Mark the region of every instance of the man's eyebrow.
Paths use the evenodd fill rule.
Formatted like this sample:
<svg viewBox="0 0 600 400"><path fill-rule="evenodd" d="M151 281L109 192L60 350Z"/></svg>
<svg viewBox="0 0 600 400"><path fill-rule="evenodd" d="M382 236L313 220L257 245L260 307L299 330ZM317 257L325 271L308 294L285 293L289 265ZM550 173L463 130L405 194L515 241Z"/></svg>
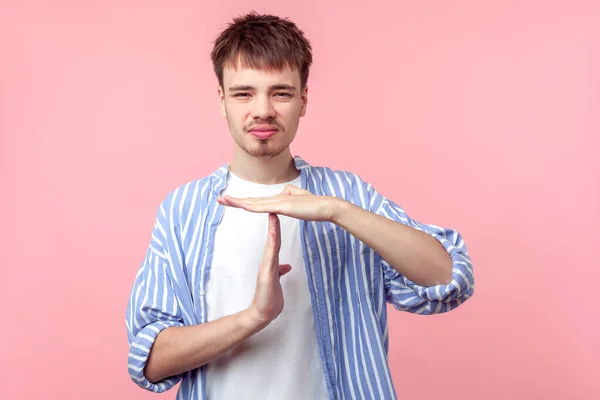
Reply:
<svg viewBox="0 0 600 400"><path fill-rule="evenodd" d="M229 88L229 91L248 91L254 89L253 87L246 85L236 85L238 86L233 86Z"/></svg>
<svg viewBox="0 0 600 400"><path fill-rule="evenodd" d="M286 84L277 84L270 87L271 90L284 90L295 91L296 89L294 86Z"/></svg>
<svg viewBox="0 0 600 400"><path fill-rule="evenodd" d="M295 91L296 89L293 85L283 84L277 84L270 86L270 90L284 90ZM229 88L230 93L231 92L240 91L249 91L254 90L254 87L247 85L237 85Z"/></svg>

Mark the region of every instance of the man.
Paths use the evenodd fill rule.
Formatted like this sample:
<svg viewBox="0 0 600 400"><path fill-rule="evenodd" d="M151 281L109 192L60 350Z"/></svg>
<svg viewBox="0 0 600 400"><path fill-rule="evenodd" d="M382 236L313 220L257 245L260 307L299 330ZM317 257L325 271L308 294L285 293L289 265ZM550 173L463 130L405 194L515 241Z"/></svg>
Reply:
<svg viewBox="0 0 600 400"><path fill-rule="evenodd" d="M456 231L421 224L407 216L404 210L352 173L311 166L299 156L293 157L289 148L307 106L307 80L312 59L311 45L294 23L277 17L252 13L234 20L215 42L211 56L219 83L220 106L234 140L234 159L210 175L175 189L160 205L146 257L137 274L127 310L127 326L130 346L129 371L132 379L142 387L155 392L166 391L181 381L177 399L391 399L396 397L387 362L388 339L386 301L398 309L421 314L441 313L455 308L471 296L474 288L471 263L463 240Z"/></svg>

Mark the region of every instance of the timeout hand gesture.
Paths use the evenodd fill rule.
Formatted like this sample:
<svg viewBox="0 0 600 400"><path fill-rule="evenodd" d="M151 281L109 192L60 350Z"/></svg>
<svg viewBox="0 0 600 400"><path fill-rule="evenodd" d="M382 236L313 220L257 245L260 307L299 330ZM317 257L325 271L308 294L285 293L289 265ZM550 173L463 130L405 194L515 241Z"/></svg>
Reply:
<svg viewBox="0 0 600 400"><path fill-rule="evenodd" d="M336 213L338 209L338 204L341 200L335 197L329 196L321 196L315 195L310 192L292 185L287 185L281 194L268 197L246 198L236 198L229 196L218 196L217 201L222 205L244 209L250 212L277 214L309 221L324 221L333 222Z"/></svg>
<svg viewBox="0 0 600 400"><path fill-rule="evenodd" d="M269 220L268 235L265 247L263 259L260 264L254 297L249 310L257 323L262 327L266 326L280 315L283 309L284 300L280 278L292 270L289 264L279 265L279 253L281 245L280 225L278 216L274 214L269 214Z"/></svg>

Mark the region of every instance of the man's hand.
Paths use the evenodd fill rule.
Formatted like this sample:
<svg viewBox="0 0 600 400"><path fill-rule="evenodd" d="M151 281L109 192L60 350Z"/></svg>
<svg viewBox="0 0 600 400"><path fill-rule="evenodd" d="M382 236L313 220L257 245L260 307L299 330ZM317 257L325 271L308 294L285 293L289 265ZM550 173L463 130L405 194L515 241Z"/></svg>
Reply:
<svg viewBox="0 0 600 400"><path fill-rule="evenodd" d="M276 318L283 311L284 301L280 277L291 271L291 266L287 264L279 265L279 253L281 244L280 225L278 217L274 214L269 214L269 221L268 234L263 259L259 268L255 293L252 303L249 310L257 323L262 327L266 326Z"/></svg>
<svg viewBox="0 0 600 400"><path fill-rule="evenodd" d="M291 270L291 265L279 265L278 256L281 244L279 221L277 215L269 215L269 231L263 259L259 268L254 298L250 307L237 313L204 323L194 325L170 327L163 330L159 333L153 345L143 374L151 383L156 383L166 378L198 368L214 360L241 343L264 328L280 314L283 309L283 296L280 278Z"/></svg>
<svg viewBox="0 0 600 400"><path fill-rule="evenodd" d="M235 198L228 196L220 197L216 200L222 205L234 207L257 213L269 213L283 215L299 219L310 221L322 221L333 222L343 206L344 200L331 196L321 196L315 195L310 192L292 185L287 185L282 193L274 196L257 198Z"/></svg>

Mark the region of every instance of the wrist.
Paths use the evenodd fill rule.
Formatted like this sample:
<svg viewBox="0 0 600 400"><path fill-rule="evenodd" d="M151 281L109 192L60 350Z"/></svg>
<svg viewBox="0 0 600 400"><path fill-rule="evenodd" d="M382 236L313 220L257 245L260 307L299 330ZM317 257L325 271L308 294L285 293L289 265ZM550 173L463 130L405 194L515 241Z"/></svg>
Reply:
<svg viewBox="0 0 600 400"><path fill-rule="evenodd" d="M240 313L241 322L243 329L251 331L253 333L257 332L265 328L270 322L260 318L259 314L255 311L252 306Z"/></svg>
<svg viewBox="0 0 600 400"><path fill-rule="evenodd" d="M331 197L330 208L330 217L329 222L339 225L341 219L350 207L352 204L340 198L336 197Z"/></svg>

